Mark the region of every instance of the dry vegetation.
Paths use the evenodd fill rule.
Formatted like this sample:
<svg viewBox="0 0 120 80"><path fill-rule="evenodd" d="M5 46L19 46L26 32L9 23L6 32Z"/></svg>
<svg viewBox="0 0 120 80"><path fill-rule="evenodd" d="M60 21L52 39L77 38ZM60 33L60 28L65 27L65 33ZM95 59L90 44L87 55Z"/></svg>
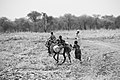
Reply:
<svg viewBox="0 0 120 80"><path fill-rule="evenodd" d="M70 64L67 57L67 61L62 65L57 65L55 61L52 57L48 56L47 49L44 44L45 44L46 39L49 37L49 33L35 33L25 32L5 34L1 34L0 37L0 80L120 80L120 30L87 30L85 31L81 31L81 35L80 35L82 39L81 43L82 57L83 62L84 63L80 64L79 60L75 60L74 55L74 51L71 52L71 55L72 63ZM58 37L59 35L63 35L64 39L72 44L73 44L75 33L75 31L58 31L54 34ZM63 60L62 56L60 56L60 60Z"/></svg>

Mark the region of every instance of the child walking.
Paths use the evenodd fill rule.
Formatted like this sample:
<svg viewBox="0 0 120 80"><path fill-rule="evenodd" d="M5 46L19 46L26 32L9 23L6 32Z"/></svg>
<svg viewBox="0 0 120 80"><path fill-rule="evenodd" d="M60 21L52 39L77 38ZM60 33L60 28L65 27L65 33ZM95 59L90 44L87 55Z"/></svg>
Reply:
<svg viewBox="0 0 120 80"><path fill-rule="evenodd" d="M82 62L81 57L81 50L79 44L78 46L78 41L74 41L74 46L73 47L75 50L75 59L79 59L80 61L80 63L82 63L81 60Z"/></svg>

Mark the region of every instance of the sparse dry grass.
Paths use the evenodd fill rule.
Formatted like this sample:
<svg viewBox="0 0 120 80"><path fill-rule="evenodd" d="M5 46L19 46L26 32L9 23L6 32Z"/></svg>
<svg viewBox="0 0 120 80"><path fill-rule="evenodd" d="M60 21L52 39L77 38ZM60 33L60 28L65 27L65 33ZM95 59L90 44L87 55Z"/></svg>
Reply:
<svg viewBox="0 0 120 80"><path fill-rule="evenodd" d="M80 31L80 36L82 39L81 43L82 43L81 47L82 51L82 58L83 62L84 63L80 64L79 60L75 60L73 51L71 52L72 64L69 63L68 58L67 61L62 65L58 66L53 58L49 56L48 55L46 47L44 46L46 39L51 35L48 33L40 33L22 32L18 33L2 34L0 36L0 80L13 80L17 79L22 80L119 80L120 78L120 30L88 30L84 31ZM57 36L62 35L65 40L72 44L73 44L75 36L75 30L71 31L59 31L55 32L56 37ZM60 56L60 60L62 60L62 56Z"/></svg>

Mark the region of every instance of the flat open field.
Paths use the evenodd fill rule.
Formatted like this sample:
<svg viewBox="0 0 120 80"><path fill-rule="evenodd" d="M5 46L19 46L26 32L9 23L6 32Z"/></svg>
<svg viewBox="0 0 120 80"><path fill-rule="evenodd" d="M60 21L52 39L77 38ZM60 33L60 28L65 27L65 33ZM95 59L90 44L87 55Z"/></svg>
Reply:
<svg viewBox="0 0 120 80"><path fill-rule="evenodd" d="M55 60L47 54L47 49L44 44L45 44L46 39L51 35L48 33L39 33L23 32L6 34L0 34L0 80L120 80L120 30L88 30L84 31L80 31L81 44L80 42L82 53L82 59L83 63L81 65L78 59L77 61L74 57L74 49L71 53L71 57L72 63L69 63L68 57L66 61L63 65L57 65ZM57 31L54 33L58 39L58 35L62 35L65 40L73 45L74 40L76 31ZM60 63L63 59L62 55L60 56Z"/></svg>

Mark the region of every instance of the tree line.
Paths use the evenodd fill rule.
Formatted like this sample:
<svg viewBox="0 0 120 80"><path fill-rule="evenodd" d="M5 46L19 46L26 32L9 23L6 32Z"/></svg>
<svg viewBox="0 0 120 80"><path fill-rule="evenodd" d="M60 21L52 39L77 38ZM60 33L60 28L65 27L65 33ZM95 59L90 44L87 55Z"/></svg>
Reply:
<svg viewBox="0 0 120 80"><path fill-rule="evenodd" d="M12 21L6 17L1 17L0 20L0 32L20 32L20 31L24 32L28 31L35 32L47 32L57 30L76 30L74 29L86 30L95 29L93 30L100 29L120 29L120 16L114 17L113 15L109 15L101 16L97 14L95 14L92 16L85 15L77 16L70 14L65 14L62 16L58 17L48 16L46 13L42 12L41 13L36 11L33 11L29 13L28 12L27 17L23 18L19 18L14 20L15 21Z"/></svg>

